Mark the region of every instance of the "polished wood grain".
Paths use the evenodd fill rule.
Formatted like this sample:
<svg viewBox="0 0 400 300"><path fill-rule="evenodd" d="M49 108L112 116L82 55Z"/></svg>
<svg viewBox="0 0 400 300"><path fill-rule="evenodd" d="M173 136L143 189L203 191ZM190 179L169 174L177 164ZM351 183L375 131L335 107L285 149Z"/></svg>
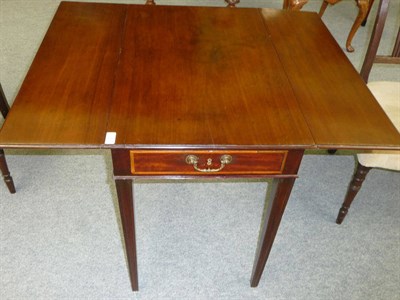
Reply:
<svg viewBox="0 0 400 300"><path fill-rule="evenodd" d="M126 9L125 5L62 2L41 45L29 71L13 104L13 108L4 125L1 135L1 140L11 144L20 145L42 145L58 147L96 147L104 142L109 107L113 88L114 76L118 61Z"/></svg>
<svg viewBox="0 0 400 300"><path fill-rule="evenodd" d="M220 148L229 145L233 147L299 147L312 148L314 143L290 84L281 64L272 40L265 34L265 25L258 9L240 9L154 6L129 6L127 14L126 27L119 68L117 72L111 111L107 131L117 133L116 143L134 147L153 145L161 147Z"/></svg>
<svg viewBox="0 0 400 300"><path fill-rule="evenodd" d="M288 77L307 123L318 148L333 149L349 148L362 149L386 148L391 149L400 149L400 135L366 86L364 82L316 14L304 12L300 14L278 13L264 8L263 13L268 32L273 40L283 67ZM320 45L325 45L322 51Z"/></svg>
<svg viewBox="0 0 400 300"><path fill-rule="evenodd" d="M327 148L393 149L399 147L399 135L333 38L315 13L295 13L266 9L239 9L121 5L113 4L68 3L63 1L15 101L14 106L3 127L0 137L0 144L16 147L115 147L122 145L135 147L196 148ZM117 133L116 145L103 145L107 130ZM321 52L321 43L326 46Z"/></svg>
<svg viewBox="0 0 400 300"><path fill-rule="evenodd" d="M210 176L231 174L232 175L258 175L262 174L266 175L279 174L283 172L288 151L252 151L244 150L240 151L224 150L203 151L195 150L177 151L169 150L165 151L155 150L146 150L142 151L138 150L130 150L131 164L131 171L133 175L186 175ZM186 159L190 155L194 155L199 158L199 169L218 169L221 165L221 156L228 155L233 159L230 163L225 165L220 171L210 172L203 172L195 170L193 165L187 163Z"/></svg>

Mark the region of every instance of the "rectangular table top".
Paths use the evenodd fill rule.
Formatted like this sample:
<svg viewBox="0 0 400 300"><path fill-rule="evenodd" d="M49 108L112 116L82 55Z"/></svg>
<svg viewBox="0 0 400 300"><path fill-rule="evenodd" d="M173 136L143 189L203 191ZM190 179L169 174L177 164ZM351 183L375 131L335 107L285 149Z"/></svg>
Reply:
<svg viewBox="0 0 400 300"><path fill-rule="evenodd" d="M400 147L400 136L316 13L282 11L270 9L158 6L62 2L41 45L0 133L0 147L87 148L239 148L298 148L305 149L320 148L395 149ZM116 132L115 143L105 144L106 132Z"/></svg>

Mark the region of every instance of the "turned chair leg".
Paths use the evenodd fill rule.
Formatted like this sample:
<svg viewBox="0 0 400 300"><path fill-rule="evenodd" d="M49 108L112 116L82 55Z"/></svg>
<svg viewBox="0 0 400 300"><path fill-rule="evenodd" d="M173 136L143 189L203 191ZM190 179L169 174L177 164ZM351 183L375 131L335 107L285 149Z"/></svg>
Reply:
<svg viewBox="0 0 400 300"><path fill-rule="evenodd" d="M366 167L358 163L357 168L355 172L352 180L349 185L348 190L341 208L340 207L339 213L337 217L336 223L340 225L347 214L352 202L360 189L365 178L371 168L370 167Z"/></svg>
<svg viewBox="0 0 400 300"><path fill-rule="evenodd" d="M13 180L8 169L6 161L5 156L3 149L0 149L0 169L2 173L4 180L11 194L16 192Z"/></svg>

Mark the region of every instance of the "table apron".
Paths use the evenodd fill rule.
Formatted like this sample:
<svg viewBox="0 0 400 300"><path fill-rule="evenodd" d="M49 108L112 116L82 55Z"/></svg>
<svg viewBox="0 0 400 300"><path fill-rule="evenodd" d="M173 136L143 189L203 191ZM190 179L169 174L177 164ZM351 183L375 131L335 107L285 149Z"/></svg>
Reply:
<svg viewBox="0 0 400 300"><path fill-rule="evenodd" d="M304 151L303 149L295 150L284 150L280 149L274 150L249 150L245 149L231 150L220 149L204 150L195 149L191 150L159 150L111 149L114 173L113 171L114 179L186 179L214 179L237 178L296 178Z"/></svg>

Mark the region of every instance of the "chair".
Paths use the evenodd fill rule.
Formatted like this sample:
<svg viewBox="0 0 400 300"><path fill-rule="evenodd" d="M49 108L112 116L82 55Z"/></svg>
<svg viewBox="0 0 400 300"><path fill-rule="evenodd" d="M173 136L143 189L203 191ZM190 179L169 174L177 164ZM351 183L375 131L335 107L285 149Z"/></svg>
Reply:
<svg viewBox="0 0 400 300"><path fill-rule="evenodd" d="M309 0L284 0L283 5L283 9L287 10L291 10L296 11L301 10L304 5L308 3Z"/></svg>
<svg viewBox="0 0 400 300"><path fill-rule="evenodd" d="M283 0L283 9L288 10L292 10L294 11L301 10L301 9L304 5L308 3L309 0ZM228 4L227 6L232 8L235 7L236 7L236 5L240 3L240 0L222 0ZM156 5L156 4L155 0L146 0L145 4L148 5ZM341 0L337 0L339 1ZM371 0L373 1L375 0Z"/></svg>
<svg viewBox="0 0 400 300"><path fill-rule="evenodd" d="M400 151L393 153L386 153L383 151L371 151L368 153L362 153L357 155L358 162L354 176L350 184L342 206L339 211L336 223L341 224L354 198L357 194L368 172L373 168L379 168L400 171ZM367 83L373 63L391 63L400 64L400 27L399 29L392 54L388 56L377 55L377 51L382 34L388 11L388 7L390 0L380 0L377 16L365 59L360 73L365 82ZM372 82L367 84L371 91L395 126L400 132L400 82Z"/></svg>
<svg viewBox="0 0 400 300"><path fill-rule="evenodd" d="M11 176L6 162L5 155L3 149L0 149L0 169L2 173L5 182L11 194L16 192L12 177ZM0 110L5 120L9 110L9 106L6 100L1 84L0 85Z"/></svg>
<svg viewBox="0 0 400 300"><path fill-rule="evenodd" d="M304 5L308 3L309 0L283 0L283 8L284 10L288 10L299 11ZM236 4L240 3L240 0L224 0L227 4L228 2L228 7L236 7ZM155 2L152 0L147 0L147 2Z"/></svg>
<svg viewBox="0 0 400 300"><path fill-rule="evenodd" d="M346 44L346 48L348 52L352 52L355 50L354 49L351 44L353 38L355 34L361 25L365 25L366 20L368 16L372 6L374 2L374 0L355 0L357 3L359 10L356 20L354 22L347 39ZM324 0L322 4L319 12L319 16L322 17L328 5L334 5L342 0Z"/></svg>

